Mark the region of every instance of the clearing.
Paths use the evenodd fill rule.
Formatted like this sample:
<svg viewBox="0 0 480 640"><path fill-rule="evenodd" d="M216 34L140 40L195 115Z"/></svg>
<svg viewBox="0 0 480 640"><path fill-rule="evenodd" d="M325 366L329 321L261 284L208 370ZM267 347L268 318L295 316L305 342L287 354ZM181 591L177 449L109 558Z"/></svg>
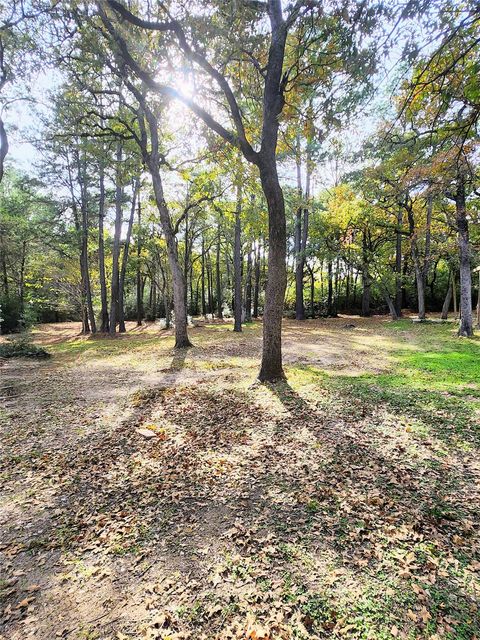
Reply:
<svg viewBox="0 0 480 640"><path fill-rule="evenodd" d="M195 348L174 354L171 332L129 325L127 334L117 339L80 337L76 323L40 326L35 330L35 342L46 345L54 357L47 361L9 360L1 365L0 637L5 640L104 639L226 639L263 640L320 638L379 639L402 638L468 640L480 637L479 479L480 341L455 339L452 324L346 318L285 323L285 357L288 383L254 385L261 347L261 324L248 325L242 334L234 334L229 323L200 324L190 332ZM149 429L154 437L146 438L137 429Z"/></svg>

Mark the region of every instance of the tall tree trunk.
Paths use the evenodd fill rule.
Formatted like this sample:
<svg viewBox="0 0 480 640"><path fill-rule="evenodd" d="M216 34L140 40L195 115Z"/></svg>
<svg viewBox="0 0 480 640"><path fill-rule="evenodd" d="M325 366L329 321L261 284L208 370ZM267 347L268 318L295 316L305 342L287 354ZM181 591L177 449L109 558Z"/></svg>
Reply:
<svg viewBox="0 0 480 640"><path fill-rule="evenodd" d="M327 265L328 277L328 283L327 306L327 316L332 317L337 316L334 308L333 299L333 264L330 258Z"/></svg>
<svg viewBox="0 0 480 640"><path fill-rule="evenodd" d="M119 280L119 332L125 332L126 330L124 314L124 297L125 281L131 237L136 206L136 202L139 186L139 178L135 178L132 187L132 198L131 209L127 228L127 232L124 245Z"/></svg>
<svg viewBox="0 0 480 640"><path fill-rule="evenodd" d="M89 270L88 245L88 209L87 186L86 160L84 156L81 162L78 155L78 173L81 195L81 222L82 244L82 254L83 264L85 293L87 310L90 326L92 333L96 333L96 321L93 306L90 275Z"/></svg>
<svg viewBox="0 0 480 640"><path fill-rule="evenodd" d="M453 288L452 273L450 271L449 277L449 281L447 291L444 302L442 307L441 320L447 320L452 297Z"/></svg>
<svg viewBox="0 0 480 640"><path fill-rule="evenodd" d="M395 277L395 307L398 318L401 316L402 304L402 234L403 210L399 207L397 214L396 244Z"/></svg>
<svg viewBox="0 0 480 640"><path fill-rule="evenodd" d="M21 322L24 327L25 324L25 318L24 320L25 312L25 272L26 256L27 252L26 250L27 244L26 240L23 240L22 245L20 260L19 284L18 287L19 302L20 310Z"/></svg>
<svg viewBox="0 0 480 640"><path fill-rule="evenodd" d="M158 130L157 120L154 114L148 107L144 98L137 95L140 101L148 123L150 135L150 151L147 150L146 135L142 118L140 122L142 138L142 153L151 175L156 204L163 233L165 238L168 261L172 278L175 319L175 348L183 348L192 346L188 335L187 313L186 304L186 280L180 264L175 233L168 208L165 200L162 180L159 168L160 164Z"/></svg>
<svg viewBox="0 0 480 640"><path fill-rule="evenodd" d="M314 298L315 288L315 275L314 270L307 265L307 268L309 272L310 278L310 309L311 319L315 318Z"/></svg>
<svg viewBox="0 0 480 640"><path fill-rule="evenodd" d="M111 292L110 297L110 326L109 330L111 337L116 334L117 323L119 318L119 270L120 248L120 242L122 226L122 203L123 197L122 178L122 174L121 170L123 157L123 151L121 143L117 141L116 156L116 180L115 203L115 215L114 236L112 258Z"/></svg>
<svg viewBox="0 0 480 640"><path fill-rule="evenodd" d="M141 326L144 315L143 302L143 292L141 262L141 207L140 192L138 198L138 210L137 219L138 223L137 242L137 254L136 277L136 300L137 322L137 326Z"/></svg>
<svg viewBox="0 0 480 640"><path fill-rule="evenodd" d="M236 199L235 219L234 242L234 332L242 332L242 266L241 243L241 223L242 201L242 173L241 167L237 178Z"/></svg>
<svg viewBox="0 0 480 640"><path fill-rule="evenodd" d="M397 311L393 302L386 288L383 288L383 294L389 310L392 320L397 320L399 316L398 317Z"/></svg>
<svg viewBox="0 0 480 640"><path fill-rule="evenodd" d="M185 278L179 263L176 240L170 217L164 197L163 186L158 166L158 161L152 161L149 167L152 179L156 202L160 217L163 232L165 236L169 265L172 276L175 319L175 348L183 348L191 346L188 336L186 304L185 303L185 295L186 285Z"/></svg>
<svg viewBox="0 0 480 640"><path fill-rule="evenodd" d="M364 230L362 236L362 288L363 286L362 295L361 317L370 317L370 312L371 284L371 279L369 271L369 258L368 253L367 230Z"/></svg>
<svg viewBox="0 0 480 640"><path fill-rule="evenodd" d="M220 257L221 253L221 230L220 221L218 221L217 228L216 258L216 291L217 313L217 318L222 320L223 316L223 307L222 292L221 269Z"/></svg>
<svg viewBox="0 0 480 640"><path fill-rule="evenodd" d="M84 269L85 265L84 258L84 248L82 228L77 204L78 200L75 194L73 178L72 163L68 153L66 157L67 161L68 183L71 200L71 205L76 234L78 251L81 282L80 287L80 309L82 325L82 334L86 334L90 332L90 328L88 320L88 313L86 303L86 297L85 274ZM77 165L77 171L79 166L79 161L77 153L74 153Z"/></svg>
<svg viewBox="0 0 480 640"><path fill-rule="evenodd" d="M246 284L245 307L245 322L250 323L252 320L252 250L251 245L247 255L247 263Z"/></svg>
<svg viewBox="0 0 480 640"><path fill-rule="evenodd" d="M207 274L207 283L208 305L209 316L213 319L213 311L214 307L213 294L213 281L212 268L210 254L209 250L207 250L206 258Z"/></svg>
<svg viewBox="0 0 480 640"><path fill-rule="evenodd" d="M456 221L458 233L458 243L460 263L460 325L458 333L459 336L471 337L473 333L472 306L472 291L471 276L470 253L469 234L466 207L465 184L465 176L463 167L458 171L457 186L455 197L456 215Z"/></svg>
<svg viewBox="0 0 480 640"><path fill-rule="evenodd" d="M304 297L303 289L304 285L304 262L302 246L302 214L303 210L301 206L299 206L296 213L295 236L295 316L297 320L305 320Z"/></svg>
<svg viewBox="0 0 480 640"><path fill-rule="evenodd" d="M201 290L202 310L202 314L206 319L207 315L207 309L205 291L205 245L204 238L202 232L202 244L201 267Z"/></svg>
<svg viewBox="0 0 480 640"><path fill-rule="evenodd" d="M3 119L0 116L0 182L2 181L4 174L4 161L8 153L9 147L8 137L5 128ZM1 58L2 62L2 68L3 66L3 51L2 52ZM2 76L5 77L4 73L2 71ZM1 48L3 49L3 44Z"/></svg>
<svg viewBox="0 0 480 640"><path fill-rule="evenodd" d="M185 277L185 306L187 315L188 317L188 285L189 263L189 220L188 209L186 209L185 217L184 222L185 222L184 237L184 263L183 270ZM188 205L188 197L187 199L187 207Z"/></svg>
<svg viewBox="0 0 480 640"><path fill-rule="evenodd" d="M295 255L295 316L297 320L305 320L303 283L304 275L304 262L302 248L302 215L303 209L302 205L303 193L301 174L301 150L300 135L297 135L296 144L296 161L297 183L297 192L298 202L295 220L294 249Z"/></svg>
<svg viewBox="0 0 480 640"><path fill-rule="evenodd" d="M260 174L263 191L266 197L268 208L269 236L268 271L265 300L265 308L263 326L263 346L261 367L259 377L260 381L273 381L284 378L282 363L282 323L286 282L286 228L285 207L283 193L278 178L275 158L273 157L270 162L263 165L260 169Z"/></svg>
<svg viewBox="0 0 480 640"><path fill-rule="evenodd" d="M103 161L101 160L99 170L99 202L98 225L98 246L99 268L99 274L101 298L101 324L100 331L107 334L109 330L109 320L108 305L107 288L105 270L104 226L105 208L105 190L104 167Z"/></svg>
<svg viewBox="0 0 480 640"><path fill-rule="evenodd" d="M352 270L351 265L347 262L346 284L345 303L345 310L348 314L350 307L350 290L351 284Z"/></svg>
<svg viewBox="0 0 480 640"><path fill-rule="evenodd" d="M260 283L260 268L261 264L260 247L260 243L258 240L255 255L255 267L254 286L253 309L253 317L258 319L259 311L259 305Z"/></svg>
<svg viewBox="0 0 480 640"><path fill-rule="evenodd" d="M411 204L407 206L407 212L409 224L409 229L411 250L411 254L414 266L417 290L418 312L418 317L421 321L425 320L425 285L424 270L421 263L419 254L413 209Z"/></svg>
<svg viewBox="0 0 480 640"><path fill-rule="evenodd" d="M458 318L457 295L456 288L456 275L454 271L452 274L452 293L453 301L454 319L457 320Z"/></svg>
<svg viewBox="0 0 480 640"><path fill-rule="evenodd" d="M7 298L9 294L9 286L7 270L6 251L6 246L4 236L3 237L1 226L0 229L0 247L1 251L0 256L1 256L2 276L3 292Z"/></svg>

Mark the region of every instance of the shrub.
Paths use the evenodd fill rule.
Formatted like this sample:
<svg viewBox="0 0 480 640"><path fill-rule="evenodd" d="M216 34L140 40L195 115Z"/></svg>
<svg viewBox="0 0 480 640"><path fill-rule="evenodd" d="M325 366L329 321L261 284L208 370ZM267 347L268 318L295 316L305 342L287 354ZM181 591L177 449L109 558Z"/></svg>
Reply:
<svg viewBox="0 0 480 640"><path fill-rule="evenodd" d="M33 344L29 335L25 334L18 338L14 339L9 339L5 342L0 344L0 357L5 358L23 357L30 358L39 358L41 359L50 357L50 353L43 348Z"/></svg>
<svg viewBox="0 0 480 640"><path fill-rule="evenodd" d="M5 334L15 332L20 330L22 321L20 304L18 299L13 297L1 296L0 299L0 323L1 333Z"/></svg>

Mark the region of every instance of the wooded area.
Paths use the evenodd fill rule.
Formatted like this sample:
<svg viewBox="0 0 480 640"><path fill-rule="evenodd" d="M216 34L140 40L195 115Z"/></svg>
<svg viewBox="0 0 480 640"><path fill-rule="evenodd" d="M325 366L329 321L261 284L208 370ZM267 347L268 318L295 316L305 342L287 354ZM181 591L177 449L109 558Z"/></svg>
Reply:
<svg viewBox="0 0 480 640"><path fill-rule="evenodd" d="M473 0L170 0L0 0L0 420L6 449L0 461L3 574L0 579L1 638L199 638L261 640L312 638L471 640L480 637L478 515L479 346L473 330L480 327L479 139L480 99L480 6ZM65 597L81 622L60 609Z"/></svg>

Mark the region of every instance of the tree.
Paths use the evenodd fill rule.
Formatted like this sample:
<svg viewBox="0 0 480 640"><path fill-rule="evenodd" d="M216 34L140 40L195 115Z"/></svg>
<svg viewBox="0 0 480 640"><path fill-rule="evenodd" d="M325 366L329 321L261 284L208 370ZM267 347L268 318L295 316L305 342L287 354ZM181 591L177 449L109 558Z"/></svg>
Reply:
<svg viewBox="0 0 480 640"><path fill-rule="evenodd" d="M314 3L296 2L284 11L280 0L245 5L242 14L231 15L223 10L219 15L222 25L215 40L224 44L232 25L236 30L234 61L238 61L238 52L242 52L240 61L253 66L257 73L254 84L261 86L262 102L254 106L256 117L261 119L261 126L253 129L258 143L257 150L249 137L246 122L235 81L239 76L229 78L222 70L222 65L214 66L201 46L192 43L203 37L204 44L211 43L208 25L203 31L195 26L195 40L186 30L188 20L173 19L168 14L165 20L154 20L136 15L116 0L108 0L107 5L113 11L108 15L101 6L99 11L114 48L135 76L154 92L179 99L213 131L230 144L239 148L246 160L258 168L263 192L267 202L269 217L269 238L268 271L263 329L263 349L259 380L272 381L284 377L281 350L281 328L286 280L286 226L284 198L278 175L277 158L277 147L280 118L287 94L302 78L303 63L307 62L309 42L321 42L318 35L323 33L327 51L341 42L344 46L338 55L357 60L350 72L365 79L373 70L371 52L360 51L356 37L365 25L371 33L375 20L372 11L364 12L364 7L351 7L352 15L347 11L337 12L335 5L329 14ZM173 42L189 64L201 73L208 83L213 82L220 90L225 100L226 112L234 127L234 131L229 129L193 99L156 79L154 72L141 64L133 55L126 38L126 23L137 32L157 33ZM286 60L287 37L294 25L298 28L304 24L304 39L292 48L292 55ZM270 26L267 50L264 45L265 37L260 37L263 15L266 9ZM311 28L317 19L320 26ZM214 1L211 6L218 8Z"/></svg>

